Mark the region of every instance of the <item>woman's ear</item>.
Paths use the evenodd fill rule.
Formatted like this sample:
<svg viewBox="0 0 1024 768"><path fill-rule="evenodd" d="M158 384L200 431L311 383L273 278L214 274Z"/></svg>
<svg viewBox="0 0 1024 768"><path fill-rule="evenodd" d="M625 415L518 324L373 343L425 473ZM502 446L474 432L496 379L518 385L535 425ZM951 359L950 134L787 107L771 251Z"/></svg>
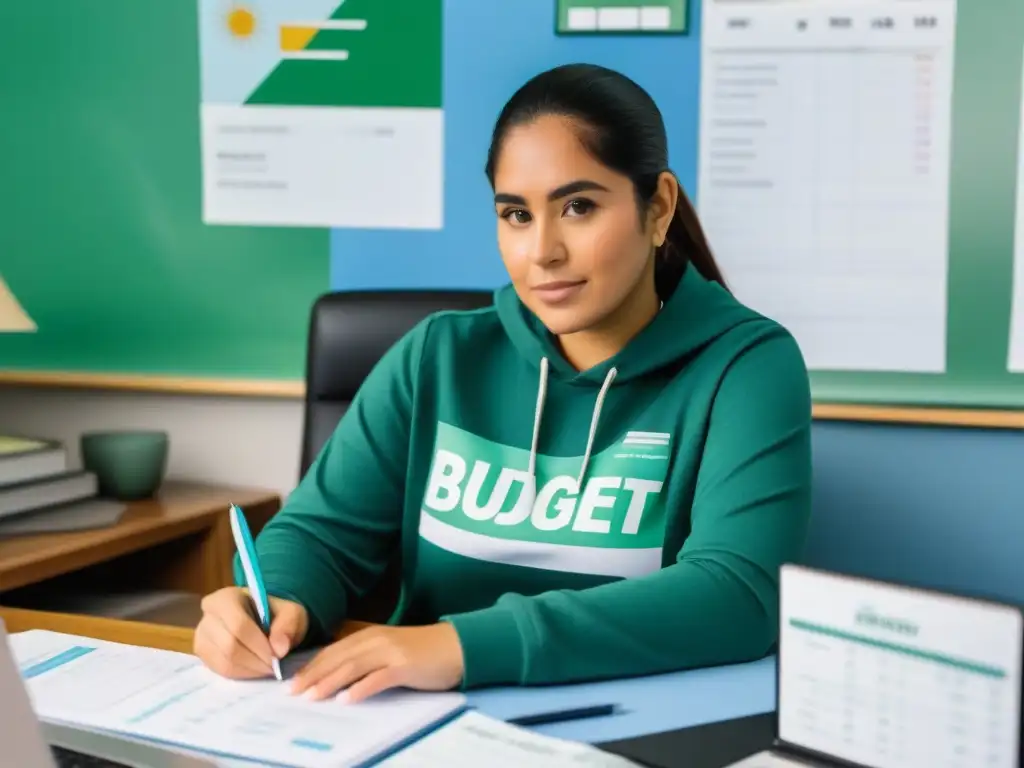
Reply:
<svg viewBox="0 0 1024 768"><path fill-rule="evenodd" d="M655 247L660 247L665 242L670 224L675 213L680 191L678 182L674 174L669 171L665 171L660 174L655 190L648 207L648 225L652 234L652 242Z"/></svg>

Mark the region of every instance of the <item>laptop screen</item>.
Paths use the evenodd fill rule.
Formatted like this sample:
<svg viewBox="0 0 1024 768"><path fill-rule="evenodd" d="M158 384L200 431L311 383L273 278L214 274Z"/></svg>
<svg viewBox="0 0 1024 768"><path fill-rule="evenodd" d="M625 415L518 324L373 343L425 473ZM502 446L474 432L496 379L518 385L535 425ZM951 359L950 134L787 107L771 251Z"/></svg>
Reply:
<svg viewBox="0 0 1024 768"><path fill-rule="evenodd" d="M1020 609L787 565L782 569L778 682L778 737L782 742L872 768L1018 768L1021 715L1021 672L1024 626Z"/></svg>

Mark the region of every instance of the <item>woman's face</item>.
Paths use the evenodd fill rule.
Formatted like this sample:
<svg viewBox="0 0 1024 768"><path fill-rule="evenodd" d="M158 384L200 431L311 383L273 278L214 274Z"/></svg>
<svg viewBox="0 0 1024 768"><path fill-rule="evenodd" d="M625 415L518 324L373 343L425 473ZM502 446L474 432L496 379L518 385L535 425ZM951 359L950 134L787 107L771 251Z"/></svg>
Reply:
<svg viewBox="0 0 1024 768"><path fill-rule="evenodd" d="M570 334L599 326L616 312L646 279L653 286L653 249L663 241L672 210L665 213L656 202L646 220L641 223L632 180L603 166L584 149L570 120L548 115L511 130L505 138L495 167L494 188L499 250L520 300L557 336Z"/></svg>

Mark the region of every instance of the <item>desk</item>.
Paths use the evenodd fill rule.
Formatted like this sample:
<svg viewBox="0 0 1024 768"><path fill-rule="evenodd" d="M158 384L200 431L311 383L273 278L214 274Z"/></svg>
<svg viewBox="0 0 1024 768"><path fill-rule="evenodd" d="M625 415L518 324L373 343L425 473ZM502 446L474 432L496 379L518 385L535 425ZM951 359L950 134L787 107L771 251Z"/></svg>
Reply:
<svg viewBox="0 0 1024 768"><path fill-rule="evenodd" d="M86 584L111 585L120 588L177 590L202 595L232 583L231 560L235 550L227 512L231 502L241 506L256 533L280 507L280 496L270 491L170 482L161 488L156 498L130 503L122 519L114 526L78 532L44 534L0 539L0 604L11 604L11 590L35 586L55 578L73 579L75 587Z"/></svg>
<svg viewBox="0 0 1024 768"><path fill-rule="evenodd" d="M622 714L541 726L534 730L551 736L592 743L613 741L773 711L775 707L775 661L773 657L749 663L629 679L542 688L499 688L472 692L469 697L471 705L492 716L501 719L539 712L597 704L615 703L623 708Z"/></svg>
<svg viewBox="0 0 1024 768"><path fill-rule="evenodd" d="M775 708L775 684L774 659L770 658L750 663L640 678L577 685L525 688L497 688L470 692L469 703L486 714L500 719L587 704L617 703L625 710L622 714L539 727L534 730L553 736L591 743L610 741L771 711ZM192 652L192 629L82 616L72 616L0 608L0 615L10 632L38 628L169 650ZM342 632L347 634L368 625L352 622Z"/></svg>

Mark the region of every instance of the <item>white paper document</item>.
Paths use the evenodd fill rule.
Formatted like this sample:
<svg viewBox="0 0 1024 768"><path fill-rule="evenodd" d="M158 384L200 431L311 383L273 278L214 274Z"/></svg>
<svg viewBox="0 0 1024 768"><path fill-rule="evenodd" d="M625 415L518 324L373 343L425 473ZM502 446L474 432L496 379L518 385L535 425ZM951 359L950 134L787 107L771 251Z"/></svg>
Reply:
<svg viewBox="0 0 1024 768"><path fill-rule="evenodd" d="M873 768L1018 768L1021 710L1021 667L1024 621L1016 608L786 566L781 577L778 737L783 742Z"/></svg>
<svg viewBox="0 0 1024 768"><path fill-rule="evenodd" d="M40 719L127 734L227 757L252 759L280 765L314 768L355 765L385 754L395 745L428 729L464 707L465 697L456 693L390 692L351 706L334 700L315 702L288 693L288 683L274 680L238 681L224 679L204 667L194 656L34 630L10 636L10 645Z"/></svg>
<svg viewBox="0 0 1024 768"><path fill-rule="evenodd" d="M1024 372L1024 92L1021 93L1021 114L1018 155L1018 168L1016 198L1015 244L1014 255L1013 286L1008 370L1017 373Z"/></svg>
<svg viewBox="0 0 1024 768"><path fill-rule="evenodd" d="M703 7L700 137L697 204L712 248L730 286L741 301L785 326L796 338L811 369L942 373L946 366L949 191L956 0L833 0L829 2L765 2L761 0L705 0Z"/></svg>
<svg viewBox="0 0 1024 768"><path fill-rule="evenodd" d="M287 226L413 229L439 229L443 222L443 116L441 110L243 106L224 104L203 104L201 110L203 181L203 218L206 223ZM402 178L403 193L395 196L393 184L396 177Z"/></svg>
<svg viewBox="0 0 1024 768"><path fill-rule="evenodd" d="M436 230L443 226L444 169L443 56L443 0L419 0L397 10L387 3L344 3L339 0L262 0L255 2L197 0L199 23L201 152L203 219L207 224L416 229Z"/></svg>
<svg viewBox="0 0 1024 768"><path fill-rule="evenodd" d="M467 712L408 748L381 763L382 768L418 768L435 765L450 768L569 768L636 768L637 764L622 757L610 754L588 745L545 736L486 716L477 712Z"/></svg>
<svg viewBox="0 0 1024 768"><path fill-rule="evenodd" d="M738 762L731 764L725 768L807 768L808 764L804 761L799 761L788 758L782 755L770 752L762 752L746 758Z"/></svg>

